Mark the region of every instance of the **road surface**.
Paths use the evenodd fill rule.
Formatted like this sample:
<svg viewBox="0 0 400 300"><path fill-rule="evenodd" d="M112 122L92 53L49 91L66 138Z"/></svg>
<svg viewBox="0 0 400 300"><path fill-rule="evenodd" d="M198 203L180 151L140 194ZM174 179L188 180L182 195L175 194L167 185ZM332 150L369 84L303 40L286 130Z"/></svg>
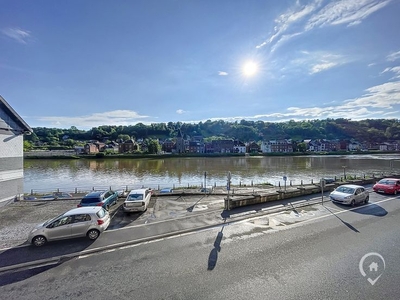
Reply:
<svg viewBox="0 0 400 300"><path fill-rule="evenodd" d="M211 229L198 231L133 245L124 246L63 261L57 264L15 272L0 274L0 294L3 299L209 299L400 299L400 235L398 227L400 219L400 197L380 195L371 193L370 204L352 208L336 205L328 201L323 205L315 205L297 210L249 218L236 223L221 225ZM64 247L66 243L59 243L58 247Z"/></svg>

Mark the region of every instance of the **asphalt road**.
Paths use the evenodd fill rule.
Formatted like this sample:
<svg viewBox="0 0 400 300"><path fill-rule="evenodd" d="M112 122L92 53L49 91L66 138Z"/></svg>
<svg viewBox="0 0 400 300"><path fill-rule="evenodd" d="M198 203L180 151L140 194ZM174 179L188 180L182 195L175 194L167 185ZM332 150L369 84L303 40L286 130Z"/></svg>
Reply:
<svg viewBox="0 0 400 300"><path fill-rule="evenodd" d="M354 208L343 207L328 202L301 209L269 215L261 215L209 229L138 244L118 247L94 254L85 255L53 265L0 275L0 294L3 299L163 299L399 299L400 289L400 237L398 226L400 219L400 197L371 194L371 204ZM364 258L362 265L365 276L360 273L360 261ZM380 257L368 253L378 253L384 260L384 264ZM374 280L381 275L373 285L367 279ZM62 247L63 243L57 243L58 247Z"/></svg>

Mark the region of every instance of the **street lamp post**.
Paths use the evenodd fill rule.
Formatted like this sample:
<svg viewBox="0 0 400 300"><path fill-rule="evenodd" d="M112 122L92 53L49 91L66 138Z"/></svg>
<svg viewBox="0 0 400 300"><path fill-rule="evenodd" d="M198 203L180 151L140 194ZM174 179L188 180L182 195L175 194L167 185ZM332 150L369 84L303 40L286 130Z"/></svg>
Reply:
<svg viewBox="0 0 400 300"><path fill-rule="evenodd" d="M230 196L229 192L230 193L231 177L231 173L229 170L227 177L227 193L228 191L227 198L227 210L230 210Z"/></svg>
<svg viewBox="0 0 400 300"><path fill-rule="evenodd" d="M207 192L207 187L206 183L207 173L205 170L204 175L204 189L205 195Z"/></svg>
<svg viewBox="0 0 400 300"><path fill-rule="evenodd" d="M346 179L346 166L342 166L343 170L343 177L345 181Z"/></svg>

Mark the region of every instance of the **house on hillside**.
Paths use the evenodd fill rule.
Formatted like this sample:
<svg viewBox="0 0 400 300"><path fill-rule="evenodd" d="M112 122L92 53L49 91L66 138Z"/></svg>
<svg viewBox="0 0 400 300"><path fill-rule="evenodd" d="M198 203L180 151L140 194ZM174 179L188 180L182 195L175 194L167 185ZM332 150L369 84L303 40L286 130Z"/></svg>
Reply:
<svg viewBox="0 0 400 300"><path fill-rule="evenodd" d="M131 139L124 141L125 142L119 144L119 152L122 153L132 153L138 151L139 151L140 148L138 143L134 140L132 139Z"/></svg>
<svg viewBox="0 0 400 300"><path fill-rule="evenodd" d="M5 99L0 96L0 176L0 202L8 201L14 199L19 199L23 194L23 134L31 134L33 131L29 126L14 110L5 100Z"/></svg>

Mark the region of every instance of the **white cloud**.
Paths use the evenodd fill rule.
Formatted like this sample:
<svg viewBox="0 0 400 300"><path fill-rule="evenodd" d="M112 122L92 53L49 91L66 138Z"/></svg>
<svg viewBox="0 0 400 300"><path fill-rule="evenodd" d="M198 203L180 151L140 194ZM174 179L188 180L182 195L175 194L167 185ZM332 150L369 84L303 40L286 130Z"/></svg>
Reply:
<svg viewBox="0 0 400 300"><path fill-rule="evenodd" d="M18 29L20 28L6 28L1 30L2 34L20 43L25 44L26 44L27 40L31 36L29 31Z"/></svg>
<svg viewBox="0 0 400 300"><path fill-rule="evenodd" d="M400 78L400 66L395 66L397 67L391 67L391 68L389 67L385 69L385 70L381 72L381 74L389 72L391 72L395 74L396 75L392 78L390 79L395 79Z"/></svg>
<svg viewBox="0 0 400 300"><path fill-rule="evenodd" d="M178 114L183 114L186 112L184 110L180 109L179 109L175 112Z"/></svg>
<svg viewBox="0 0 400 300"><path fill-rule="evenodd" d="M329 69L336 66L338 64L334 62L326 62L324 63L317 64L313 66L312 66L310 74L313 74L321 72Z"/></svg>
<svg viewBox="0 0 400 300"><path fill-rule="evenodd" d="M306 69L310 75L325 71L334 67L348 63L350 61L348 58L341 55L331 53L322 51L308 52L310 51L302 51L300 56L296 59L290 62L292 68L299 68Z"/></svg>
<svg viewBox="0 0 400 300"><path fill-rule="evenodd" d="M103 125L132 125L142 121L150 116L140 115L134 111L126 110L117 110L113 111L99 113L95 113L90 115L73 117L58 116L44 117L37 117L36 119L43 122L47 122L54 126L68 128L72 126L75 126L79 128L86 128L97 127Z"/></svg>
<svg viewBox="0 0 400 300"><path fill-rule="evenodd" d="M228 73L223 71L219 71L218 75L221 76L227 76L228 74Z"/></svg>
<svg viewBox="0 0 400 300"><path fill-rule="evenodd" d="M276 25L274 28L274 32L272 36L265 41L260 44L255 47L260 48L268 44L272 44L274 40L280 40L280 37L284 35L284 33L290 29L292 25L299 22L314 11L319 7L322 1L320 0L315 0L313 3L306 5L301 6L299 2L296 3L295 7L291 8L285 13L279 16L275 21ZM286 35L286 40L288 37L295 36L301 33L291 33Z"/></svg>
<svg viewBox="0 0 400 300"><path fill-rule="evenodd" d="M398 52L394 52L388 55L387 58L388 61L394 61L400 58L400 51L396 51Z"/></svg>
<svg viewBox="0 0 400 300"><path fill-rule="evenodd" d="M323 6L323 0L314 0L309 4L301 6L299 1L290 9L278 17L275 21L276 25L271 36L255 47L260 48L270 44L275 44L272 50L276 49L277 45L289 40L292 38L312 29L327 26L331 26L343 24L350 26L358 25L365 19L377 11L388 5L393 0L380 1L382 0L348 0L332 1Z"/></svg>
<svg viewBox="0 0 400 300"><path fill-rule="evenodd" d="M391 0L384 1L374 0L360 0L356 1L352 0L343 0L339 1L333 1L331 2L323 8L316 14L311 17L304 29L309 30L315 27L320 27L328 25L333 25L346 24L349 26L356 25L361 23L363 19L367 18L368 16L389 4Z"/></svg>

